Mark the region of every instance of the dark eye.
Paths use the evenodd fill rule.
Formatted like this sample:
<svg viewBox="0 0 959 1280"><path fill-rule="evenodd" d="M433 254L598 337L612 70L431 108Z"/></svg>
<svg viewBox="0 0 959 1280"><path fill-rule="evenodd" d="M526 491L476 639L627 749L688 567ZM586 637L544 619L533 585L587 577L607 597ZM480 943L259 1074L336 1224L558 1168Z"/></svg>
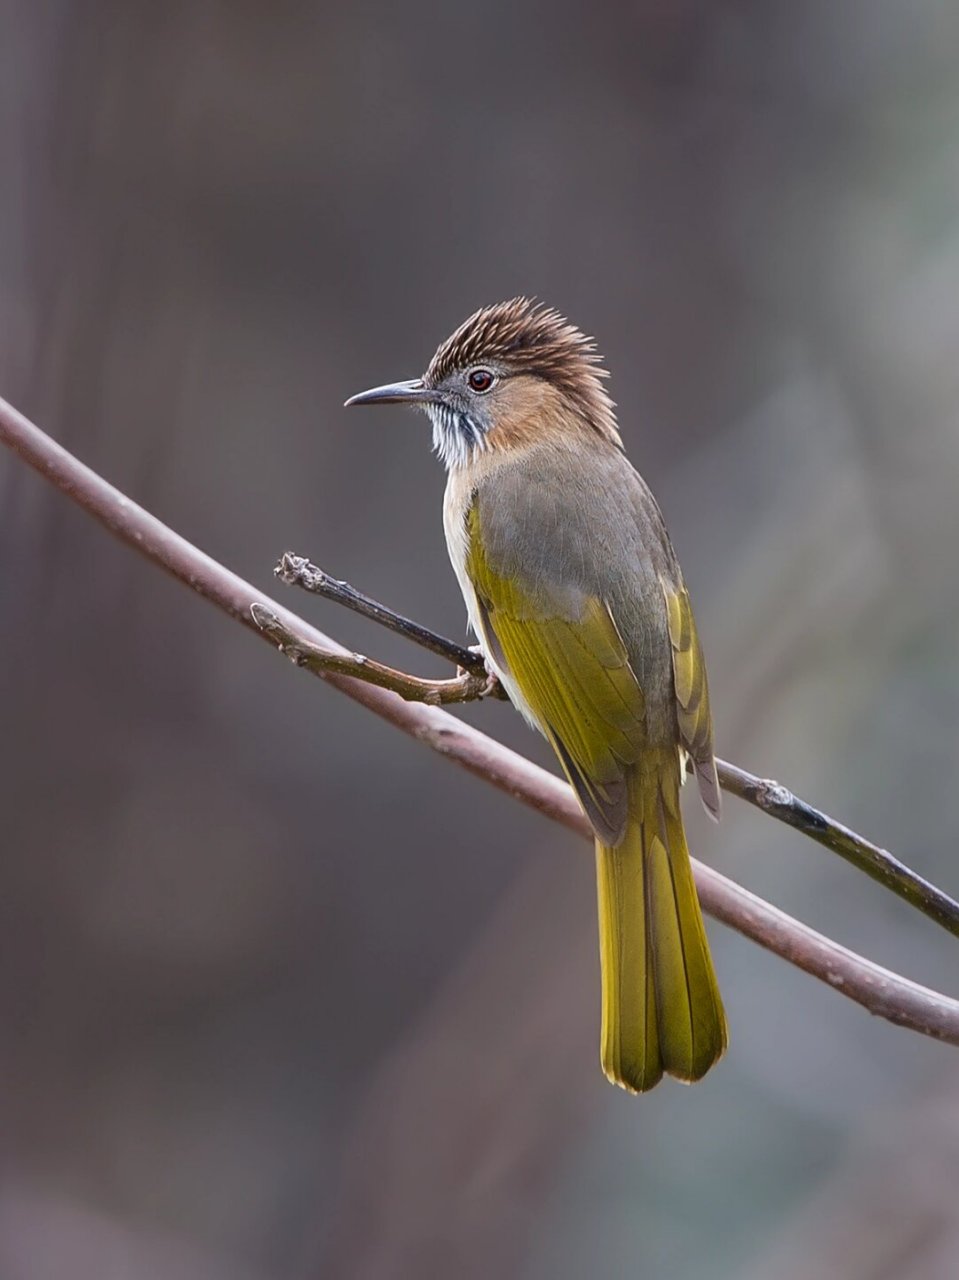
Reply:
<svg viewBox="0 0 959 1280"><path fill-rule="evenodd" d="M493 384L494 380L494 376L489 370L482 368L478 368L471 371L468 376L468 384L473 391L479 393L483 393L489 390Z"/></svg>

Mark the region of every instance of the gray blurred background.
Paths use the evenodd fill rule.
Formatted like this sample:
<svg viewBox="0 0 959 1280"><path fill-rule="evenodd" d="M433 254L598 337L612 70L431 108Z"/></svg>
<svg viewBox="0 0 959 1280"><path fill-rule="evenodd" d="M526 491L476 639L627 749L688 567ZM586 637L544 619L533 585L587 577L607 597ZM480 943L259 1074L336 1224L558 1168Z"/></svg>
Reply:
<svg viewBox="0 0 959 1280"><path fill-rule="evenodd" d="M780 779L959 893L959 734L959 6L946 0L484 4L0 0L0 391L131 496L269 592L273 561L288 546L437 629L463 638L464 612L441 538L442 471L429 454L426 421L400 411L346 416L343 397L374 382L420 373L438 341L475 306L525 291L543 297L599 338L630 453L660 496L693 593L710 666L721 755ZM668 1083L641 1101L607 1087L597 1066L598 974L592 858L574 838L467 777L298 671L120 545L9 456L0 457L0 1132L0 1275L5 1280L311 1280L318 1277L708 1277L951 1280L959 1273L959 1054L882 1023L739 937L710 926L733 1033L728 1059L693 1091ZM832 856L732 801L718 831L687 801L691 844L707 860L849 945L923 982L959 990L956 943ZM339 609L286 592L284 599L351 645L427 674L443 667ZM467 718L545 762L548 754L507 707L470 708Z"/></svg>

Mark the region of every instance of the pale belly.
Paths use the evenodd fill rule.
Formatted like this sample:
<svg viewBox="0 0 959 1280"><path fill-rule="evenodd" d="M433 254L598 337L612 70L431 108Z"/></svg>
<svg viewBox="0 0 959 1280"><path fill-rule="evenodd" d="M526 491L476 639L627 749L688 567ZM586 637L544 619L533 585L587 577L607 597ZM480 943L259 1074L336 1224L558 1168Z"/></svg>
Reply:
<svg viewBox="0 0 959 1280"><path fill-rule="evenodd" d="M470 494L461 491L452 472L445 492L443 512L444 529L449 557L467 608L469 624L478 641L488 668L495 674L506 690L514 706L533 727L542 732L542 728L511 674L502 668L493 655L492 646L484 632L481 613L473 586L467 571L468 535L465 517Z"/></svg>

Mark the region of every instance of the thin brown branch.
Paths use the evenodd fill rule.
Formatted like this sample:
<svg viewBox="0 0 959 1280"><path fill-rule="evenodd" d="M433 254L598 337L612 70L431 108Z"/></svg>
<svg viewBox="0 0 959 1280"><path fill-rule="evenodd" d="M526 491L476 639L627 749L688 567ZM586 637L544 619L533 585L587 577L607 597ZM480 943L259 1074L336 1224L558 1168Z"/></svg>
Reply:
<svg viewBox="0 0 959 1280"><path fill-rule="evenodd" d="M779 821L790 826L840 856L959 938L959 903L883 849L802 800L777 781L760 778L726 761L716 760L721 787ZM306 558L285 552L274 572L284 582L346 606L480 677L486 669L482 656L477 650L467 650L398 614L309 562ZM448 702L471 700L472 693L462 697L450 696ZM401 693L400 685L386 685Z"/></svg>
<svg viewBox="0 0 959 1280"><path fill-rule="evenodd" d="M286 585L294 585L308 592L336 602L402 636L462 669L482 678L487 676L485 662L480 652L456 643L399 614L359 591L348 583L334 578L306 558L285 552L273 572Z"/></svg>
<svg viewBox="0 0 959 1280"><path fill-rule="evenodd" d="M126 543L271 644L276 642L257 627L252 606L261 604L300 641L349 660L349 652L268 598L156 519L67 452L4 401L0 399L0 440ZM718 873L697 863L694 868L702 904L710 914L892 1023L959 1046L959 1002L884 969L810 929ZM568 787L555 777L438 708L405 701L392 692L340 673L324 673L323 679L375 713L482 778L588 838L590 830Z"/></svg>
<svg viewBox="0 0 959 1280"><path fill-rule="evenodd" d="M500 687L496 679L485 672L481 675L462 670L455 678L444 680L427 680L396 670L357 653L343 654L311 643L288 627L264 604L259 602L252 605L251 612L256 624L294 664L322 677L334 674L352 676L384 689L389 689L405 700L433 706L474 701L488 696Z"/></svg>

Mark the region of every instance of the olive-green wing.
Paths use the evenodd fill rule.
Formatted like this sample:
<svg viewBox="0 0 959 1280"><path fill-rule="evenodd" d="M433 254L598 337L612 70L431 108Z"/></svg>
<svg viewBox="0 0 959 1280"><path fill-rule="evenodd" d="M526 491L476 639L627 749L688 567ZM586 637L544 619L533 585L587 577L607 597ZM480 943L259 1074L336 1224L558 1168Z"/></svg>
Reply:
<svg viewBox="0 0 959 1280"><path fill-rule="evenodd" d="M573 590L537 585L535 591L493 572L473 537L467 567L478 600L485 641L495 660L512 677L539 726L553 745L598 837L608 845L617 846L625 834L629 799L626 773L639 757L646 739L644 697L630 664L625 646L605 602Z"/></svg>
<svg viewBox="0 0 959 1280"><path fill-rule="evenodd" d="M663 587L667 610L668 627L673 653L673 666L680 741L693 763L703 804L711 816L718 820L721 812L721 794L719 788L713 748L713 731L705 663L686 586L673 587L664 582Z"/></svg>

